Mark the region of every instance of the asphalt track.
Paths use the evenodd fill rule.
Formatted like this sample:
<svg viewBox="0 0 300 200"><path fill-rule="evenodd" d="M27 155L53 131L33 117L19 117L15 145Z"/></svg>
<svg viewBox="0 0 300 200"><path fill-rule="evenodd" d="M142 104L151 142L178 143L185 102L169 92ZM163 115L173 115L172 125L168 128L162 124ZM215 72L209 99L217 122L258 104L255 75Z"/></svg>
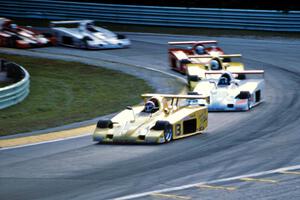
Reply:
<svg viewBox="0 0 300 200"><path fill-rule="evenodd" d="M209 129L203 134L180 140L164 145L104 145L94 144L89 136L38 145L0 151L0 193L1 199L92 199L111 199L150 191L154 192L137 199L300 199L300 171L297 167L280 170L273 173L266 173L266 171L291 166L299 166L300 162L300 100L299 96L300 76L299 52L300 46L300 41L280 38L266 38L262 39L248 38L236 38L220 37L216 38L188 36L142 34L128 34L133 41L133 45L131 49L98 51L85 51L63 48L48 48L32 50L34 52L44 52L56 54L67 54L99 59L111 60L130 65L146 66L172 73L167 66L166 41L198 39L196 40L217 39L225 51L229 53L243 53L247 69L264 69L266 84L265 102L249 112L219 113L209 113ZM194 183L204 183L213 185L198 187L182 187ZM251 175L259 172L259 176L254 179L249 179ZM181 187L176 190L169 189L175 187ZM245 175L248 179L240 179ZM168 189L164 192L158 190Z"/></svg>

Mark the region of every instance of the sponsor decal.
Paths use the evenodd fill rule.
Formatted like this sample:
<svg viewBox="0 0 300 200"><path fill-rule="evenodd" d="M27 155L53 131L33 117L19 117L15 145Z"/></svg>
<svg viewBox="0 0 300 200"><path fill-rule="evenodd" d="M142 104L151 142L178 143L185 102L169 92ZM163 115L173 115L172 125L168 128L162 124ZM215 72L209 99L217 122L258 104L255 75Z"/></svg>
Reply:
<svg viewBox="0 0 300 200"><path fill-rule="evenodd" d="M237 100L236 103L237 105L242 104L247 104L247 101L249 100L245 99L240 99L242 100Z"/></svg>

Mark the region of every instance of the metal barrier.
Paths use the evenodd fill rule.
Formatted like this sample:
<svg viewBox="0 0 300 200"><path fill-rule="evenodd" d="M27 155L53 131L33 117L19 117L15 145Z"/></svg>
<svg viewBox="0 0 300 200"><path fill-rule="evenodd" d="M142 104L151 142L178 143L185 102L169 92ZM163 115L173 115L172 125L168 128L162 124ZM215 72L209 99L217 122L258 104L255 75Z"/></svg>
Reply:
<svg viewBox="0 0 300 200"><path fill-rule="evenodd" d="M2 109L11 106L20 102L26 98L28 96L29 92L30 82L30 78L29 74L24 68L20 66L15 63L1 60L1 64L0 71L4 71L8 73L8 75L18 80L17 82L11 85L4 87L0 88L0 109Z"/></svg>
<svg viewBox="0 0 300 200"><path fill-rule="evenodd" d="M194 8L172 7L141 6L129 5L104 4L96 3L85 3L50 0L20 0L16 1L6 0L0 0L1 8L1 15L8 17L34 18L55 20L78 19L93 19L102 22L106 22L128 24L155 25L162 26L192 27L207 28L241 29L254 30L296 32L300 32L300 11L293 11L285 12L281 11L257 10L223 9Z"/></svg>

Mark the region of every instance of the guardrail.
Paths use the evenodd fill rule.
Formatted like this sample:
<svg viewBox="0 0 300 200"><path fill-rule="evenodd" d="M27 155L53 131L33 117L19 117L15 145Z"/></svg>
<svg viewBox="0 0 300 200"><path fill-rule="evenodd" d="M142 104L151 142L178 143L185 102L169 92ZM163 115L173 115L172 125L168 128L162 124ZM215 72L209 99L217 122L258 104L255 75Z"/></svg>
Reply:
<svg viewBox="0 0 300 200"><path fill-rule="evenodd" d="M102 22L129 24L152 25L165 26L214 28L239 29L273 31L296 32L300 32L300 11L293 11L285 12L281 11L257 10L225 9L192 8L174 7L141 6L131 5L124 5L74 2L50 0L24 0L20 1L0 0L1 6L1 15L9 17L35 18L56 20L77 19L93 19Z"/></svg>
<svg viewBox="0 0 300 200"><path fill-rule="evenodd" d="M0 72L6 72L8 77L12 78L17 82L13 84L5 87L0 88L0 109L2 109L11 106L20 102L25 99L28 95L29 94L30 80L30 76L28 72L22 67L12 62L1 60Z"/></svg>

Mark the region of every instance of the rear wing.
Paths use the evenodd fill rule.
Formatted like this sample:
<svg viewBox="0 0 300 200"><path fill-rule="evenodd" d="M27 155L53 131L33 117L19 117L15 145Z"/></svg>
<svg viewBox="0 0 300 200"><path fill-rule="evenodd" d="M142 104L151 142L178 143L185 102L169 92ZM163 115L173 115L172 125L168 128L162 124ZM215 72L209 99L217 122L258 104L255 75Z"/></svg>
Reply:
<svg viewBox="0 0 300 200"><path fill-rule="evenodd" d="M206 41L184 41L172 42L168 42L169 45L186 45L201 44L217 44L217 41L213 40L210 40Z"/></svg>
<svg viewBox="0 0 300 200"><path fill-rule="evenodd" d="M166 94L155 94L149 93L147 94L142 94L141 97L144 98L149 98L157 96L167 98L172 99L172 102L175 98L177 102L180 99L205 99L209 104L210 99L209 96L197 95L182 95Z"/></svg>
<svg viewBox="0 0 300 200"><path fill-rule="evenodd" d="M217 58L215 57L220 58L235 58L242 57L242 54L225 54L223 55L214 56L210 55L188 55L189 58Z"/></svg>
<svg viewBox="0 0 300 200"><path fill-rule="evenodd" d="M264 74L264 70L245 70L241 71L230 71L231 74L246 74L244 75L249 74ZM228 71L206 71L205 74L221 74L228 73Z"/></svg>
<svg viewBox="0 0 300 200"><path fill-rule="evenodd" d="M95 21L91 20L71 20L67 21L50 21L50 27L54 27L56 25L71 24L81 24L92 23Z"/></svg>

